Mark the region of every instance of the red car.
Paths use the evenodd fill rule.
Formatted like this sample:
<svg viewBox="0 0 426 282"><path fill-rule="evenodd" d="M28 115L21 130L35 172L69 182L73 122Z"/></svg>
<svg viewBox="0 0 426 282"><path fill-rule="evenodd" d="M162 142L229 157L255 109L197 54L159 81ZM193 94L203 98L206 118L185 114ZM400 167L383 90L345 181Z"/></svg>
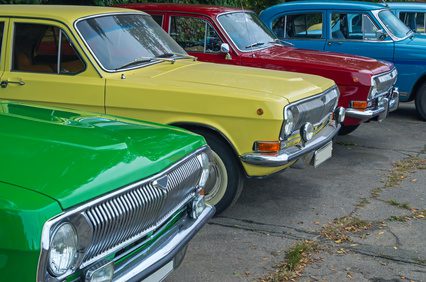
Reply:
<svg viewBox="0 0 426 282"><path fill-rule="evenodd" d="M399 91L394 87L397 77L397 72L393 64L363 57L293 48L290 44L280 40L262 23L254 12L245 10L218 6L174 4L127 4L120 7L146 11L190 54L197 57L201 61L247 66L320 75L334 80L338 86L341 94L338 105L347 108L347 118L340 133L348 134L355 130L361 123L373 120L381 121L386 117L388 112L395 110L399 103ZM293 26L299 36L312 36L315 32L315 26L309 26L307 19L290 22Z"/></svg>

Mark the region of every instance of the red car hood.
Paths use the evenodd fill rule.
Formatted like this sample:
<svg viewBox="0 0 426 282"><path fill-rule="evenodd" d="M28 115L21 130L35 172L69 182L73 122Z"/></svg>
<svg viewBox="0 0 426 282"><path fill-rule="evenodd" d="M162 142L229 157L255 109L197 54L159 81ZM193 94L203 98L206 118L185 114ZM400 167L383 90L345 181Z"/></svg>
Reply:
<svg viewBox="0 0 426 282"><path fill-rule="evenodd" d="M258 51L256 51L256 57L264 59L275 60L277 64L281 62L287 65L300 65L305 68L310 66L320 68L324 70L336 69L354 72L355 71L375 75L389 71L394 68L392 63L381 61L374 59L365 57L329 52L324 52L302 49L278 45L276 45L269 48Z"/></svg>

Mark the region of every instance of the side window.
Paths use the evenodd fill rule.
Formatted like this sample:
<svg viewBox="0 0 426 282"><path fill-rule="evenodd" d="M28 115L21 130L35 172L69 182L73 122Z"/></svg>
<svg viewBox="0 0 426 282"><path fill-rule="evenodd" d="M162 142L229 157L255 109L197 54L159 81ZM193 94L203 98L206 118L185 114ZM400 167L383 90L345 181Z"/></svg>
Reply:
<svg viewBox="0 0 426 282"><path fill-rule="evenodd" d="M332 38L342 40L340 39L355 40L380 40L381 35L378 28L375 24L367 14L357 13L333 13L331 22Z"/></svg>
<svg viewBox="0 0 426 282"><path fill-rule="evenodd" d="M36 24L16 23L14 31L13 59L12 70L15 71L44 73L59 74L75 74L85 70L85 65L65 34L62 30L56 27L42 24Z"/></svg>
<svg viewBox="0 0 426 282"><path fill-rule="evenodd" d="M426 33L425 13L405 12L401 12L400 15L400 19L409 27L416 32L422 33Z"/></svg>
<svg viewBox="0 0 426 282"><path fill-rule="evenodd" d="M161 15L151 15L155 22L161 26L162 26L163 20L163 16Z"/></svg>
<svg viewBox="0 0 426 282"><path fill-rule="evenodd" d="M323 29L323 17L322 13L311 13L307 14L288 15L280 17L273 22L272 28L274 32L279 38L284 39L311 38L314 39L319 39L323 37L322 31Z"/></svg>
<svg viewBox="0 0 426 282"><path fill-rule="evenodd" d="M170 30L170 34L173 39L182 47L188 52L216 53L220 52L220 48L222 41L219 36L215 29L206 21L198 18L174 16L171 17Z"/></svg>

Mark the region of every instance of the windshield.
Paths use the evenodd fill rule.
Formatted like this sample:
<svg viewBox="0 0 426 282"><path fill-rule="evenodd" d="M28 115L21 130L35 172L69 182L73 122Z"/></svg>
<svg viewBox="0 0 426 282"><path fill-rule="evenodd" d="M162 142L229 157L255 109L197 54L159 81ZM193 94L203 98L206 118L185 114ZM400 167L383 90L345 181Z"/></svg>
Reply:
<svg viewBox="0 0 426 282"><path fill-rule="evenodd" d="M396 37L400 38L400 39L405 37L411 33L412 32L410 28L408 27L389 10L384 10L378 13L378 15L380 19L392 34Z"/></svg>
<svg viewBox="0 0 426 282"><path fill-rule="evenodd" d="M266 46L276 42L277 38L273 34L260 20L254 13L249 13L238 12L234 13L229 13L218 16L218 20L224 29L231 38L234 43L240 50L244 51L248 51L254 48L262 48Z"/></svg>
<svg viewBox="0 0 426 282"><path fill-rule="evenodd" d="M162 57L176 57L176 55L187 56L186 52L148 15L140 14L114 14L116 15L101 16L82 20L77 23L77 28L88 45L104 69L111 71L133 66L140 66L151 62Z"/></svg>

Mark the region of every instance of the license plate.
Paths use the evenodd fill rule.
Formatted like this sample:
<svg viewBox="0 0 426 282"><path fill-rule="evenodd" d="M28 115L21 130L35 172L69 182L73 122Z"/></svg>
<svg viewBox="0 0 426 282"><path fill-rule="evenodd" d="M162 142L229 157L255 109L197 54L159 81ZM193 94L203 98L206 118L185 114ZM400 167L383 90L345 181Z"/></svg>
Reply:
<svg viewBox="0 0 426 282"><path fill-rule="evenodd" d="M173 260L168 263L155 272L145 279L144 278L143 282L154 282L163 281L173 270Z"/></svg>
<svg viewBox="0 0 426 282"><path fill-rule="evenodd" d="M332 154L332 142L329 142L329 143L314 153L314 167L316 168L330 158L331 158Z"/></svg>

